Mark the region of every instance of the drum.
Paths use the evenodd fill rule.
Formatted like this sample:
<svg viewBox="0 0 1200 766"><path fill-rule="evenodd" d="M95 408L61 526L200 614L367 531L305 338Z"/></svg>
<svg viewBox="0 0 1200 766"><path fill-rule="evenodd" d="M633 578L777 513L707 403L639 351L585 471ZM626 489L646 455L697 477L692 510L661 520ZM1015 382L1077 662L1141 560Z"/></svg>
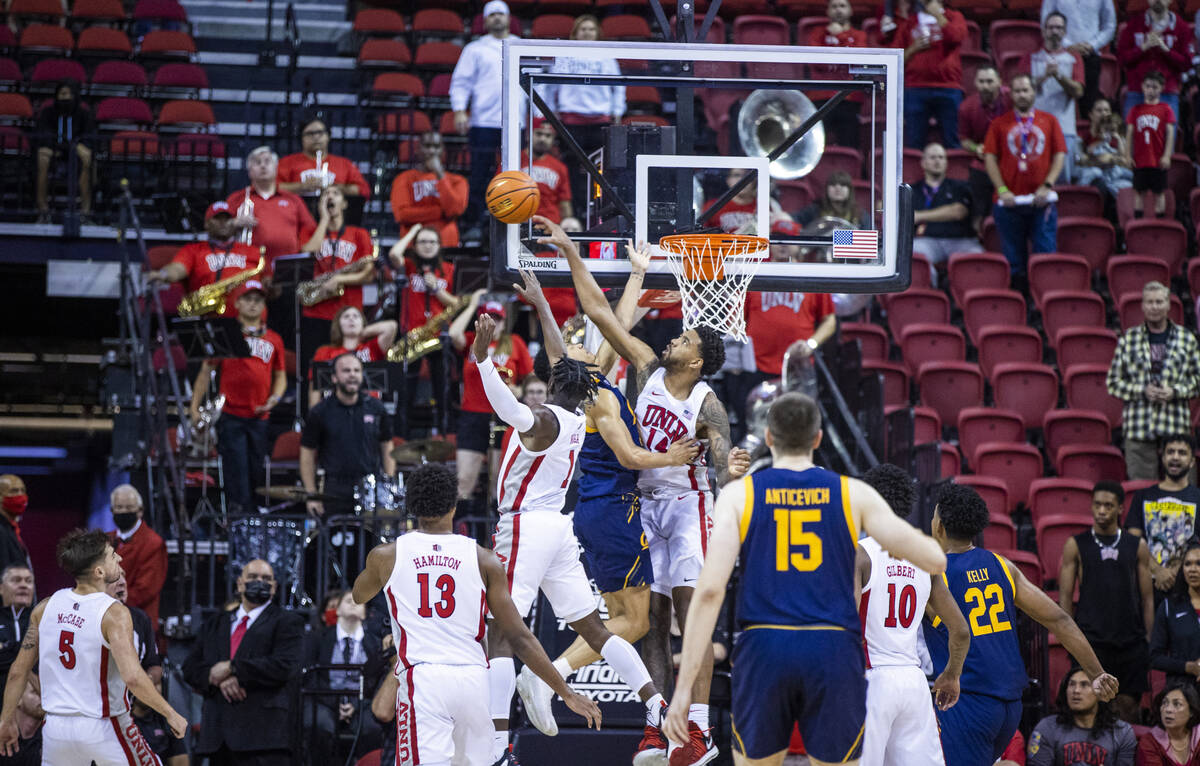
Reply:
<svg viewBox="0 0 1200 766"><path fill-rule="evenodd" d="M404 486L388 475L366 475L356 483L353 490L354 504L354 514L359 515L382 513L395 514L402 512L404 505Z"/></svg>

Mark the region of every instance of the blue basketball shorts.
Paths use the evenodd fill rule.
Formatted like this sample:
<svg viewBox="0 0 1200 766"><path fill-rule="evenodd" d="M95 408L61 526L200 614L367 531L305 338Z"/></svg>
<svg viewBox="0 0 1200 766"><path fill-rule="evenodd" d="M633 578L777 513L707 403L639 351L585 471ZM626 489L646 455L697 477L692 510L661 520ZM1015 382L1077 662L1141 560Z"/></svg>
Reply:
<svg viewBox="0 0 1200 766"><path fill-rule="evenodd" d="M574 527L576 536L584 550L584 560L589 573L602 593L613 593L626 588L650 584L653 580L653 570L641 519L639 495L635 492L580 500L574 512Z"/></svg>

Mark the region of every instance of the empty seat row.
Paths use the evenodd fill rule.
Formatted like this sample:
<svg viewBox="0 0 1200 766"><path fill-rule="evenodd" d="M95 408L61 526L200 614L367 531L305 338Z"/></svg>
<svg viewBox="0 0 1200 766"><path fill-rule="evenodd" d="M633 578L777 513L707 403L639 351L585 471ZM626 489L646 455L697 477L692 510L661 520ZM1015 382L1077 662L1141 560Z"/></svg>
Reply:
<svg viewBox="0 0 1200 766"><path fill-rule="evenodd" d="M150 85L155 88L172 88L205 89L211 87L204 67L188 62L178 62L164 63L155 70L152 78L142 64L133 61L109 60L98 63L89 75L81 62L71 59L45 59L38 62L30 72L27 82L33 90L41 86L52 87L56 83L69 79L93 85L127 86L131 88L144 88ZM12 59L0 58L0 82L25 83L19 64Z"/></svg>
<svg viewBox="0 0 1200 766"><path fill-rule="evenodd" d="M176 0L138 0L128 15L121 0L74 0L69 16L74 21L99 22L117 22L129 19L136 21L167 23L188 23L187 10ZM55 21L68 17L61 0L10 0L6 11L10 19L19 23L29 20L50 20Z"/></svg>
<svg viewBox="0 0 1200 766"><path fill-rule="evenodd" d="M158 58L189 58L196 54L196 46L192 37L186 32L173 30L152 30L143 36L135 50L128 37L119 30L95 27L82 30L78 43L70 30L52 24L31 24L22 31L18 42L14 40L5 41L2 36L7 33L11 39L11 33L6 26L0 25L0 48L16 47L23 56L66 56L73 52L85 56L128 56L133 55Z"/></svg>

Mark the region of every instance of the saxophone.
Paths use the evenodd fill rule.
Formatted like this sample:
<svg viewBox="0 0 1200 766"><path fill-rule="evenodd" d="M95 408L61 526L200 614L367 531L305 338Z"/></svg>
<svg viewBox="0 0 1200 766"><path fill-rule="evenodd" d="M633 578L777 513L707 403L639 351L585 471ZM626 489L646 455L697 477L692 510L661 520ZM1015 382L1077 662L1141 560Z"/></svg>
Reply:
<svg viewBox="0 0 1200 766"><path fill-rule="evenodd" d="M465 295L457 298L440 312L432 317L423 325L410 331L387 352L388 362L413 362L440 348L439 332L442 325L449 321L469 304L471 296Z"/></svg>
<svg viewBox="0 0 1200 766"><path fill-rule="evenodd" d="M247 281L261 272L266 264L265 248L260 248L260 256L257 264L253 269L239 272L231 276L200 288L184 297L179 304L177 312L180 317L191 317L214 313L220 315L226 311L226 298L231 290Z"/></svg>
<svg viewBox="0 0 1200 766"><path fill-rule="evenodd" d="M335 276L359 270L366 265L374 263L379 257L378 232L373 229L371 235L373 249L371 258L353 261L333 271L321 275L311 280L301 282L296 289L296 294L302 305L308 307L328 299L338 298L344 295L345 285L339 285L336 293L328 298L321 298L320 293L325 284L332 280Z"/></svg>

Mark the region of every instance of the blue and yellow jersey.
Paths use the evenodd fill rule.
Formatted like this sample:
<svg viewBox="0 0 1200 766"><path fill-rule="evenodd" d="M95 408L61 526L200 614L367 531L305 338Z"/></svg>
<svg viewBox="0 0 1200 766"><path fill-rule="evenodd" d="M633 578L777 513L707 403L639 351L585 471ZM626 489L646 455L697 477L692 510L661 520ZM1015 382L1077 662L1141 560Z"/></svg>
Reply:
<svg viewBox="0 0 1200 766"><path fill-rule="evenodd" d="M598 431L589 426L586 431L583 446L580 453L580 473L578 485L580 499L585 500L601 497L619 497L628 493L636 493L638 472L624 468ZM635 445L644 447L634 410L620 390L610 383L606 378L599 377L599 387L612 392L616 396L622 419Z"/></svg>
<svg viewBox="0 0 1200 766"><path fill-rule="evenodd" d="M853 583L857 532L850 509L847 478L817 466L802 471L770 468L743 478L747 502L740 520L741 558L741 580L737 605L737 619L743 630L755 627L808 628L833 627L861 633Z"/></svg>
<svg viewBox="0 0 1200 766"><path fill-rule="evenodd" d="M974 548L964 552L947 554L947 569L942 578L967 620L972 639L960 681L961 691L983 694L1006 700L1019 699L1028 681L1020 649L1017 631L1014 581L1007 565L995 554L983 548ZM944 669L948 660L948 629L936 617L932 623L924 621L924 634L936 674Z"/></svg>

